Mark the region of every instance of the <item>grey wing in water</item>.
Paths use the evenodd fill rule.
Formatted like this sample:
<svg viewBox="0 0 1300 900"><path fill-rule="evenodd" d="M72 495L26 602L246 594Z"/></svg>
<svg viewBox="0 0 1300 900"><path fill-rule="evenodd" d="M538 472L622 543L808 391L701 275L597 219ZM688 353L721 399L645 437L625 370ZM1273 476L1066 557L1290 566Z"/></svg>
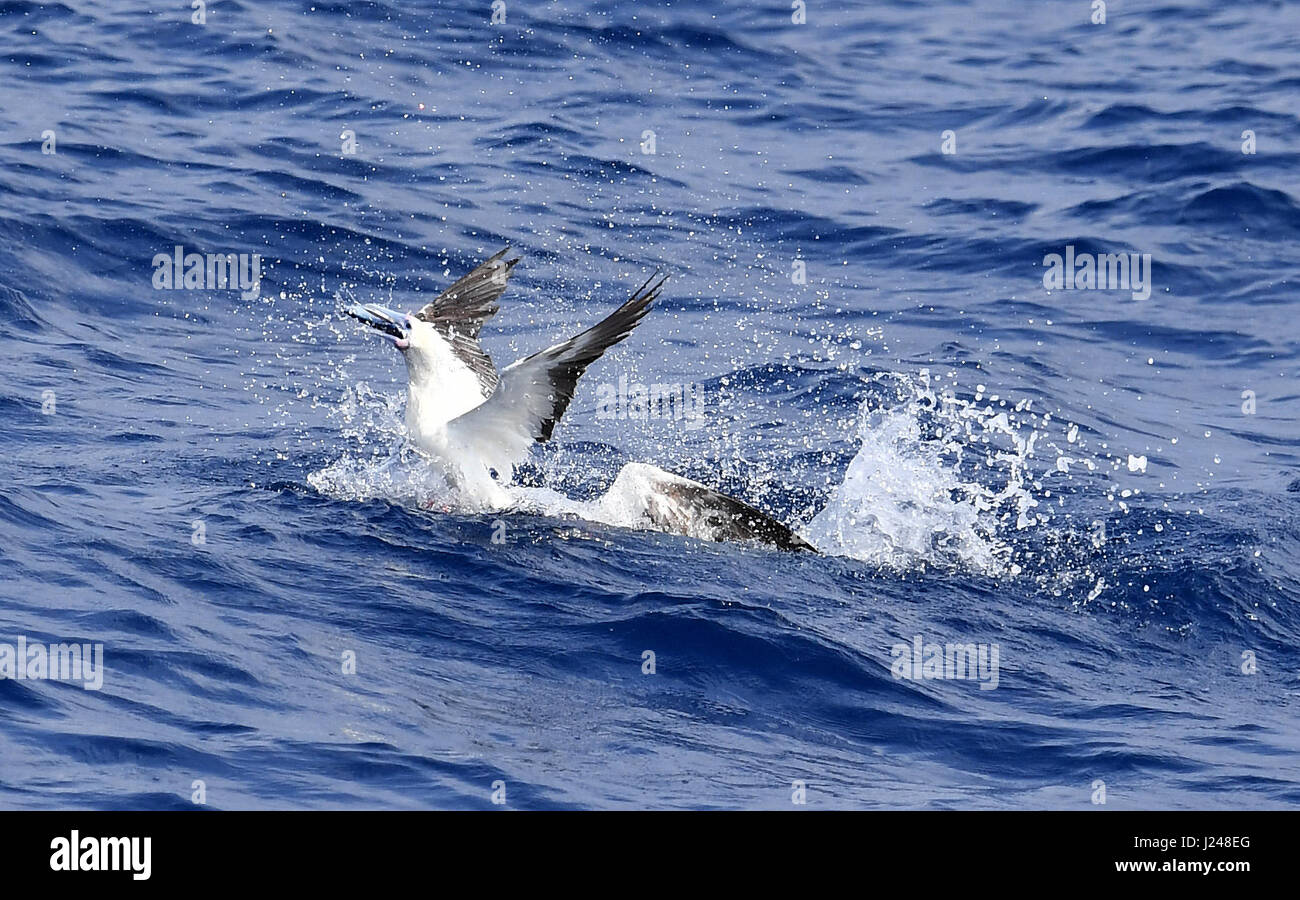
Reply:
<svg viewBox="0 0 1300 900"><path fill-rule="evenodd" d="M705 485L645 463L627 463L602 501L612 510L636 510L654 529L703 540L759 542L785 550L818 552L814 546L779 521L750 505Z"/></svg>
<svg viewBox="0 0 1300 900"><path fill-rule="evenodd" d="M457 281L416 313L415 317L432 325L449 344L457 357L474 371L486 396L491 394L500 379L490 357L479 344L478 337L483 324L499 310L498 299L505 290L511 271L520 258L505 259L508 247L494 255Z"/></svg>
<svg viewBox="0 0 1300 900"><path fill-rule="evenodd" d="M709 539L717 541L752 541L772 545L784 550L817 552L816 548L777 520L748 504L701 484L668 483L660 486L669 503L651 501L647 506L647 515L656 526L675 533L692 534L697 531L706 531Z"/></svg>

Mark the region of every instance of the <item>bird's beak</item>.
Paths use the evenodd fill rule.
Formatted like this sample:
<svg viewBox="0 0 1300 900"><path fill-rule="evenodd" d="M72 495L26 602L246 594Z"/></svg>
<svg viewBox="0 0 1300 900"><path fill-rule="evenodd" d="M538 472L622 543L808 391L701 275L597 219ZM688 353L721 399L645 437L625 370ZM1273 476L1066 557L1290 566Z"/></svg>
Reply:
<svg viewBox="0 0 1300 900"><path fill-rule="evenodd" d="M411 327L410 316L376 304L351 304L343 309L346 314L363 322L380 331L400 350L406 350L409 346L408 336Z"/></svg>

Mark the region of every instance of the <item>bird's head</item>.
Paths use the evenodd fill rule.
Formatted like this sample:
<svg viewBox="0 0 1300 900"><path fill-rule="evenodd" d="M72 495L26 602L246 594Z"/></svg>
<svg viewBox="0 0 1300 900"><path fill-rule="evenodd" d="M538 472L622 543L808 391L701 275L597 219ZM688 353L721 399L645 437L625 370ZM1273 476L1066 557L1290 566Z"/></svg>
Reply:
<svg viewBox="0 0 1300 900"><path fill-rule="evenodd" d="M344 312L348 315L359 320L377 330L398 349L405 352L412 348L412 339L415 335L415 320L413 316L392 310L377 304L359 304L355 303L345 307Z"/></svg>
<svg viewBox="0 0 1300 900"><path fill-rule="evenodd" d="M403 354L412 386L417 387L439 380L438 375L444 370L449 348L431 324L412 314L402 313L377 304L352 303L343 309L346 314L376 329Z"/></svg>

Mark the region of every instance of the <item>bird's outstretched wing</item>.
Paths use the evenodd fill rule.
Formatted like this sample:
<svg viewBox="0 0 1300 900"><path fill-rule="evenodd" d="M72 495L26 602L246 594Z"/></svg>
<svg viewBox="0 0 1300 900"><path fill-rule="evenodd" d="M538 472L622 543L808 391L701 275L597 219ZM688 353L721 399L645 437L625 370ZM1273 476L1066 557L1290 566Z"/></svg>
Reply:
<svg viewBox="0 0 1300 900"><path fill-rule="evenodd" d="M484 403L450 422L447 427L449 439L469 455L478 458L508 478L509 467L522 458L531 443L549 441L556 423L565 412L575 393L577 381L584 371L610 347L627 337L659 295L667 278L656 272L628 300L606 319L582 333L513 364L502 371L497 389Z"/></svg>
<svg viewBox="0 0 1300 900"><path fill-rule="evenodd" d="M505 289L511 271L520 258L505 260L509 247L503 249L457 281L416 313L415 317L432 325L449 344L457 357L474 371L486 395L490 394L498 383L498 374L489 355L481 347L478 338L482 325L499 310L498 299Z"/></svg>

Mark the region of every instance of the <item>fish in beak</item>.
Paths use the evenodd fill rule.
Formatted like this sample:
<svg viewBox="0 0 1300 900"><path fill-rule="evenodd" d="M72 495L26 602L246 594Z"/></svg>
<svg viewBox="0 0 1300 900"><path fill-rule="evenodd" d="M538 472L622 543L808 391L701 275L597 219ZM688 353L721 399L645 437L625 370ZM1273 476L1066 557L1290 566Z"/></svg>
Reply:
<svg viewBox="0 0 1300 900"><path fill-rule="evenodd" d="M355 303L343 308L346 314L378 330L400 350L406 350L409 346L409 333L412 327L410 317L406 314L392 310L377 304L361 304Z"/></svg>

